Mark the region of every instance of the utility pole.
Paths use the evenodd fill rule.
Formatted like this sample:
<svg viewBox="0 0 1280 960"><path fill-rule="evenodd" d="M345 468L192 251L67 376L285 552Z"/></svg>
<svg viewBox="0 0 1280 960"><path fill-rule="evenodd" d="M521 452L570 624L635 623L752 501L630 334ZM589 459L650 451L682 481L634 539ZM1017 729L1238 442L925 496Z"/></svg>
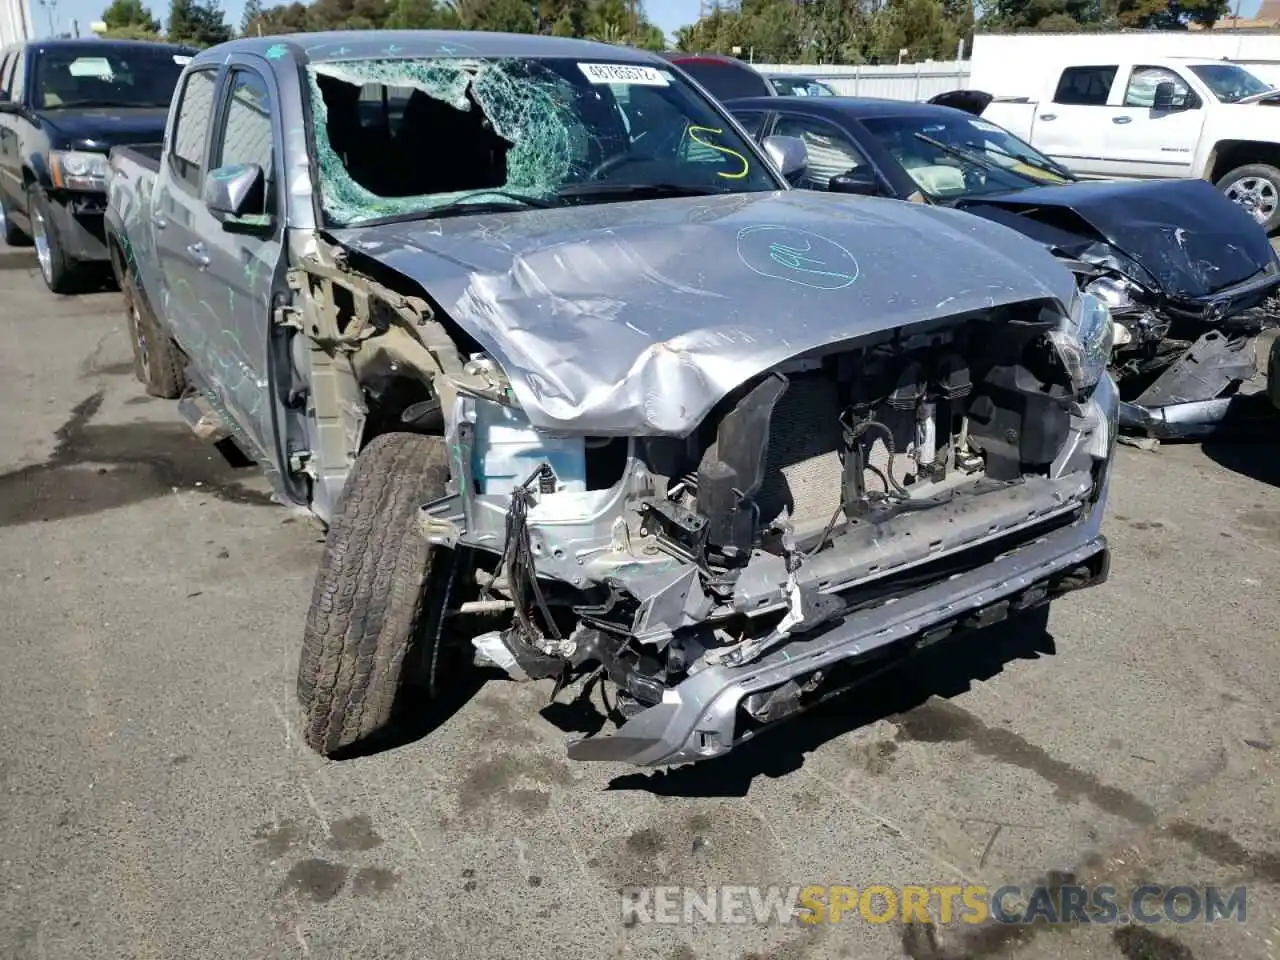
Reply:
<svg viewBox="0 0 1280 960"><path fill-rule="evenodd" d="M48 17L49 22L50 38L56 38L57 36L55 12L56 13L57 0L39 0L40 5L45 7Z"/></svg>

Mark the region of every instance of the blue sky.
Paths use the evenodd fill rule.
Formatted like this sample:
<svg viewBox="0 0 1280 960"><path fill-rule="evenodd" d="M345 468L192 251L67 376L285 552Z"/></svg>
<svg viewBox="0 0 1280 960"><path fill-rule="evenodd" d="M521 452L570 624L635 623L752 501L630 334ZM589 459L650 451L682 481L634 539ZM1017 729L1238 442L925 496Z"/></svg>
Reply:
<svg viewBox="0 0 1280 960"><path fill-rule="evenodd" d="M38 36L46 36L49 32L49 2L56 3L52 10L58 31L71 31L73 20L78 20L81 33L87 35L89 23L100 18L110 0L29 0L32 26ZM670 37L678 27L694 22L698 15L698 0L644 0L644 6L650 19L667 32ZM245 0L223 0L224 8L229 23L238 28ZM1232 7L1239 5L1239 15L1243 17L1253 16L1262 0L1232 0ZM167 14L168 0L151 0L152 14L163 20ZM272 0L264 0L265 5L272 6Z"/></svg>

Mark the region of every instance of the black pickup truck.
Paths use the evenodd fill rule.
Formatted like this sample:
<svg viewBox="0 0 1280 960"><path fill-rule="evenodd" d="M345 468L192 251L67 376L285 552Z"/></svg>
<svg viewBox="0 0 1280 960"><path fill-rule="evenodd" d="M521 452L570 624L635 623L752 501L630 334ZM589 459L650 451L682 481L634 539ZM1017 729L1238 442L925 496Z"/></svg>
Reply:
<svg viewBox="0 0 1280 960"><path fill-rule="evenodd" d="M33 41L0 50L0 202L5 242L15 246L34 242L43 279L52 291L63 294L74 289L81 264L109 262L104 236L107 153L115 145L161 139L173 89L194 48L146 42L87 39Z"/></svg>

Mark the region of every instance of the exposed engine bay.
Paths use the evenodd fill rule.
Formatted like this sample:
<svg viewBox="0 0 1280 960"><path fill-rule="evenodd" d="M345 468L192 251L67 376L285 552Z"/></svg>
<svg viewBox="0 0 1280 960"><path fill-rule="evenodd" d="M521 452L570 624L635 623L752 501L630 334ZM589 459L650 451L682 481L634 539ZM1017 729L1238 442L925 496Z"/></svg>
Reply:
<svg viewBox="0 0 1280 960"><path fill-rule="evenodd" d="M461 394L445 428L462 466L458 494L424 508L423 527L434 543L476 548L474 595L457 610L497 618L495 628L473 636L477 660L519 679L557 678L556 691L577 679L611 682L617 719L625 720L657 706L684 680L716 667L746 668L818 628L984 564L1085 516L1097 493L1096 472L1110 451L1108 418L1073 388L1071 360L1055 337L1062 315L1050 307L1021 304L864 337L845 349L800 357L754 378L724 398L688 437L594 438L549 435L529 427L516 408ZM747 712L763 723L794 709L801 687L793 684L745 700ZM495 380L493 395L502 395L500 370L488 357L473 355L466 369ZM1049 597L1044 586L1024 599L1029 605ZM1091 568L1080 584L1096 582L1106 571Z"/></svg>

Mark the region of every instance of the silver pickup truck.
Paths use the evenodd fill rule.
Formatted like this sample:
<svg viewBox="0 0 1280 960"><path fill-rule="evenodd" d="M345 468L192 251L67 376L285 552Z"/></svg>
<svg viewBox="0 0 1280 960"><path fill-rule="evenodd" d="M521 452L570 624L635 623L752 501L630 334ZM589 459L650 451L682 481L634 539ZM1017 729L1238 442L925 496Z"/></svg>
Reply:
<svg viewBox="0 0 1280 960"><path fill-rule="evenodd" d="M1114 327L1107 309L1040 245L1003 226L947 209L790 189L806 160L803 143L779 136L759 145L677 66L638 50L549 37L378 31L236 40L196 55L178 84L162 146L113 150L107 231L134 338L138 376L153 394L173 398L204 437L237 446L266 471L282 500L310 508L329 528L303 638L298 680L307 743L328 757L378 744L408 707L448 689L475 663L563 688L610 684L617 729L570 742L571 758L665 765L712 757L832 692L845 667L956 636L1106 579L1109 553L1100 527L1116 433L1117 394L1105 371Z"/></svg>

